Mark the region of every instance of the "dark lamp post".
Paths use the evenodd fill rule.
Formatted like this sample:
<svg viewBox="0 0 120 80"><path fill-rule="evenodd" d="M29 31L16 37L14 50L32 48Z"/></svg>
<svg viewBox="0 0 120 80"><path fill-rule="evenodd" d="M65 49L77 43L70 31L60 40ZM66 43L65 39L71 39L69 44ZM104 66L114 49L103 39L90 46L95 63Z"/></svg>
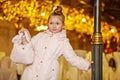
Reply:
<svg viewBox="0 0 120 80"><path fill-rule="evenodd" d="M101 4L100 0L93 0L95 1L94 4L94 31L92 39L92 59L94 63L93 62L92 69L92 80L102 80L102 58L103 48L103 44L101 30L101 19L100 10L101 12L100 7L100 2Z"/></svg>

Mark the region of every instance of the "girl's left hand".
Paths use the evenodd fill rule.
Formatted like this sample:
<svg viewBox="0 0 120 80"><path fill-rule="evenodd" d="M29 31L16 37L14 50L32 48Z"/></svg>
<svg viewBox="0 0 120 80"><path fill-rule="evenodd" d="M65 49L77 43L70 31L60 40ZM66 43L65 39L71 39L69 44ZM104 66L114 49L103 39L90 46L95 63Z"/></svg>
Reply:
<svg viewBox="0 0 120 80"><path fill-rule="evenodd" d="M91 61L88 69L90 69L91 68L93 63L95 62Z"/></svg>

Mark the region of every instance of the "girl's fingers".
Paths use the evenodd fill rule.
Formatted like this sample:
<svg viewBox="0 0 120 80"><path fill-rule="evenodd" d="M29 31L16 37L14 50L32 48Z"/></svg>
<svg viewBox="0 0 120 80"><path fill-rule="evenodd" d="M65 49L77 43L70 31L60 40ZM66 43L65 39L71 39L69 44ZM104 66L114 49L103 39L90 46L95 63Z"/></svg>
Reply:
<svg viewBox="0 0 120 80"><path fill-rule="evenodd" d="M23 35L26 30L27 32L27 29L23 28L21 29L20 29L18 33L21 34L19 33L23 33Z"/></svg>
<svg viewBox="0 0 120 80"><path fill-rule="evenodd" d="M91 61L91 65L92 64L95 62Z"/></svg>

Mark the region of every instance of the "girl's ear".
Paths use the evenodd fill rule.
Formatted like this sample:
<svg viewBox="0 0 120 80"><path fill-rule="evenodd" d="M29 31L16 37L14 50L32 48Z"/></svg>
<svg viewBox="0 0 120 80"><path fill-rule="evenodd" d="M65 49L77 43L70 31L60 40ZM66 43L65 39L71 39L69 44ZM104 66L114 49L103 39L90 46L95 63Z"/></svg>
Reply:
<svg viewBox="0 0 120 80"><path fill-rule="evenodd" d="M62 28L64 29L64 23Z"/></svg>

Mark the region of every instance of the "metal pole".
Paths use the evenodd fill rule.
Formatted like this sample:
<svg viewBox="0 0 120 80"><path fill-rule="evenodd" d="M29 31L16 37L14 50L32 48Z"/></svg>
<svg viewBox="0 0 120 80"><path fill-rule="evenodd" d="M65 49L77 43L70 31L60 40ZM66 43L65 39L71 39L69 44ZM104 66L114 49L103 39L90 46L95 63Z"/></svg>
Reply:
<svg viewBox="0 0 120 80"><path fill-rule="evenodd" d="M101 25L100 10L100 0L95 0L94 5L94 31L92 41L92 59L94 63L93 62L92 69L92 80L102 80L102 58L103 44L101 30Z"/></svg>

